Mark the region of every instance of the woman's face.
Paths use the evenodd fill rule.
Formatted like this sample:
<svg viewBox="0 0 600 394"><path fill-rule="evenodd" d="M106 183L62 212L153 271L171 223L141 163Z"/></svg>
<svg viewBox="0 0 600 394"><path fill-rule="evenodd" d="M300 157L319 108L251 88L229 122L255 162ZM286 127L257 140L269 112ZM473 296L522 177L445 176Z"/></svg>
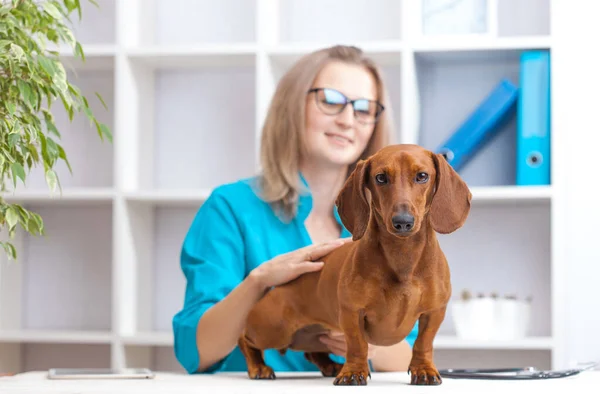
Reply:
<svg viewBox="0 0 600 394"><path fill-rule="evenodd" d="M314 82L312 88L326 88L334 90L321 90L307 94L305 128L308 155L307 159L313 164L328 166L346 166L356 161L365 149L373 132L375 124L364 122L375 109L377 97L377 91L375 79L367 69L361 66L347 64L339 62L331 62L321 70ZM357 117L355 117L353 106L349 103L338 113L345 100L367 99L373 102L361 101L356 103Z"/></svg>

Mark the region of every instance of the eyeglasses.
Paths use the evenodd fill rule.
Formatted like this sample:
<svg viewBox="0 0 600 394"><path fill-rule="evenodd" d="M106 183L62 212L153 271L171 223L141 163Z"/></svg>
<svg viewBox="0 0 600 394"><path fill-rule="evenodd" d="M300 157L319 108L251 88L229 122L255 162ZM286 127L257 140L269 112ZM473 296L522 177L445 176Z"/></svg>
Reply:
<svg viewBox="0 0 600 394"><path fill-rule="evenodd" d="M313 88L308 91L308 94L315 93L315 97L317 106L322 112L328 115L336 115L342 112L345 108L347 104L351 104L354 112L354 116L360 123L367 124L375 123L384 109L383 105L377 101L362 98L351 100L337 90L330 88Z"/></svg>

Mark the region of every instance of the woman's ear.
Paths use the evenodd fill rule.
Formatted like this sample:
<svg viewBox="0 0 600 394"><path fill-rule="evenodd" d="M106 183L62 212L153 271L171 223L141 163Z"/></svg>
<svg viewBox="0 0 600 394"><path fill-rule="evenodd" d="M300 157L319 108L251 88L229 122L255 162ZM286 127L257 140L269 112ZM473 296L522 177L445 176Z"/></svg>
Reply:
<svg viewBox="0 0 600 394"><path fill-rule="evenodd" d="M346 181L336 200L336 205L343 224L353 236L353 240L360 239L365 233L368 223L370 215L370 206L366 198L364 187L367 187L370 167L370 162L368 160L360 160Z"/></svg>
<svg viewBox="0 0 600 394"><path fill-rule="evenodd" d="M436 168L436 189L432 201L430 211L430 219L434 230L440 233L445 234L453 232L463 226L470 211L472 195L466 184L458 174L448 163L442 154L432 154L433 161Z"/></svg>

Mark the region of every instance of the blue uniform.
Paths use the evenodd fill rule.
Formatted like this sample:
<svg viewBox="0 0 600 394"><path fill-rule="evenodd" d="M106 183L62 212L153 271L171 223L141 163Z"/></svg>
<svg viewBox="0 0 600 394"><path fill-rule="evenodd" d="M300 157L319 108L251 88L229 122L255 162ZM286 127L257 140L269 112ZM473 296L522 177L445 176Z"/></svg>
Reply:
<svg viewBox="0 0 600 394"><path fill-rule="evenodd" d="M180 259L181 268L187 281L183 308L173 318L174 345L175 355L182 366L190 373L196 372L200 362L196 344L196 329L198 321L205 311L223 298L239 284L255 267L281 254L289 252L313 243L304 223L312 207L312 199L310 192L300 195L297 214L291 222L285 223L277 217L269 204L260 199L255 188L257 177L252 177L217 187L199 209L184 239ZM319 371L314 364L305 359L302 352L289 350L283 355L273 348L264 352L264 361L276 371ZM246 361L237 346L229 355L209 368L206 372L233 371L246 371ZM335 207L334 216L342 228L340 238L352 236L343 225ZM406 339L412 348L417 335L417 324ZM330 355L335 361L343 363L344 359L334 355ZM306 180L300 176L306 186Z"/></svg>

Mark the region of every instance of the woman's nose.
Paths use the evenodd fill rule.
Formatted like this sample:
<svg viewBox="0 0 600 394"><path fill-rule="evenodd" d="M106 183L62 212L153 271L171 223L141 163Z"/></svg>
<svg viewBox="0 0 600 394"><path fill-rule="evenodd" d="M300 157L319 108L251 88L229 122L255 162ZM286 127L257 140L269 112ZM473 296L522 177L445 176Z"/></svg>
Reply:
<svg viewBox="0 0 600 394"><path fill-rule="evenodd" d="M342 112L338 114L336 119L337 121L341 126L348 127L352 126L352 125L354 121L354 111L352 106L351 105L347 105Z"/></svg>

